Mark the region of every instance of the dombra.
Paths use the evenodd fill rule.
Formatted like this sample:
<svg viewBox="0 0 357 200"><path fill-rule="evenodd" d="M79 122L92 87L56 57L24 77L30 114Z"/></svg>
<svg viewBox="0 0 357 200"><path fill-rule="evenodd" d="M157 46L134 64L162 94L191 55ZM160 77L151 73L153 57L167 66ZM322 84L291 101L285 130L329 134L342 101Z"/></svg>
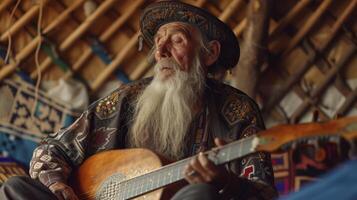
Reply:
<svg viewBox="0 0 357 200"><path fill-rule="evenodd" d="M125 199L148 199L152 200L161 199L168 199L181 187L185 184L183 171L185 166L192 158L188 158L166 165L168 162L149 150L145 149L126 149L122 150L111 150L96 154L86 160L73 175L70 181L71 185L80 199L120 200ZM216 164L221 165L252 153L260 151L274 152L293 147L299 144L317 144L325 142L334 142L338 143L343 140L350 143L350 153L356 153L355 147L357 134L357 117L345 118L324 123L312 123L293 125L282 125L263 131L256 135L239 140L218 148L205 152L208 158Z"/></svg>

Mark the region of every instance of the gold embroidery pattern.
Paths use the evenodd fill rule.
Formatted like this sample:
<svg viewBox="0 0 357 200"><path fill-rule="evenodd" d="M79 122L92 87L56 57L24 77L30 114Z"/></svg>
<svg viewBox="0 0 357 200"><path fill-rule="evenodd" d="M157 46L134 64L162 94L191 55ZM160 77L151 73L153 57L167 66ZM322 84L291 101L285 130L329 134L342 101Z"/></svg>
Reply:
<svg viewBox="0 0 357 200"><path fill-rule="evenodd" d="M255 117L250 117L251 113L252 113L253 109L249 103L243 100L236 96L234 96L234 97L227 101L223 107L222 111L224 117L230 125L233 125L242 120L247 120L252 123L253 123L257 122Z"/></svg>
<svg viewBox="0 0 357 200"><path fill-rule="evenodd" d="M116 111L116 106L119 100L119 92L117 91L113 93L101 100L99 102L96 108L96 112L102 117L107 117Z"/></svg>
<svg viewBox="0 0 357 200"><path fill-rule="evenodd" d="M243 134L241 138L243 138L251 136L255 134L259 131L258 129L252 126L247 127L245 130L244 128Z"/></svg>

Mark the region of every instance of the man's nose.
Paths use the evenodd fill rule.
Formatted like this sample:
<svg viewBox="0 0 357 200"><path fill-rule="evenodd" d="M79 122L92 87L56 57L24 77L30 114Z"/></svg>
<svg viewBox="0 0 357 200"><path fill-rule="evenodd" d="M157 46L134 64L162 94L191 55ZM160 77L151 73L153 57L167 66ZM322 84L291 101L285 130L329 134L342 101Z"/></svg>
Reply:
<svg viewBox="0 0 357 200"><path fill-rule="evenodd" d="M161 58L166 58L171 56L169 49L169 46L167 42L166 41L161 43L158 46L157 50L160 57Z"/></svg>

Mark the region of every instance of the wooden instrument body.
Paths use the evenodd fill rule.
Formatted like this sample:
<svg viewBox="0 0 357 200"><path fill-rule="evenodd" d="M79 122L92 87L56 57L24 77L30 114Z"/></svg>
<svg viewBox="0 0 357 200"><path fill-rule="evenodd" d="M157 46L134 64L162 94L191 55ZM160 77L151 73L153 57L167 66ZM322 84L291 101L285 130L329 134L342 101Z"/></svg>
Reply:
<svg viewBox="0 0 357 200"><path fill-rule="evenodd" d="M169 162L159 157L151 151L146 149L127 149L123 150L112 150L99 153L87 159L71 177L70 184L74 189L80 199L103 199L101 198L96 198L98 191L103 191L102 188L111 193L110 187L102 186L114 177L120 177L120 179L111 182L115 184L119 182L120 187L115 187L114 191L121 195L128 194L128 190L136 190L131 196L120 196L116 195L112 198L103 198L106 199L126 199L130 198L155 200L160 199L167 199L179 189L184 184L182 171L191 158L188 158L166 166ZM348 141L352 147L356 147L357 129L357 117L352 117L343 119L331 121L326 123L313 123L293 125L281 125L262 132L256 135L236 141L214 150L205 152L208 158L216 164L222 164L233 160L253 152L260 151L274 152L285 146L294 146L293 144L300 144L313 141L318 142L327 138L331 139L342 138ZM124 184L129 182L134 183L125 189L120 184ZM146 176L146 182L140 182L140 179ZM357 148L352 148L353 152L357 155ZM146 185L150 185L151 189L143 189ZM157 189L164 187L166 189ZM103 195L107 192L101 192ZM156 176L159 174L164 176ZM157 177L155 179L149 177ZM141 187L142 190L137 190Z"/></svg>
<svg viewBox="0 0 357 200"><path fill-rule="evenodd" d="M96 199L96 193L99 189L101 184L107 179L116 173L120 173L125 180L144 174L161 167L165 161L149 150L145 149L124 149L122 150L110 150L96 154L86 160L73 175L70 180L70 184L80 199ZM164 191L164 189L159 189L136 198L134 199L144 199L155 200L160 199L165 196L171 195L170 189Z"/></svg>

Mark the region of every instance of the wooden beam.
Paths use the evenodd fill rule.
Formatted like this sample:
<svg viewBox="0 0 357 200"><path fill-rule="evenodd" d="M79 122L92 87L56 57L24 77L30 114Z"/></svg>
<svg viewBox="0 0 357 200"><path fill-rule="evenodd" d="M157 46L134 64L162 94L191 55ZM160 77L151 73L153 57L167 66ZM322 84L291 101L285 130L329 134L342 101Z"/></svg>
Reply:
<svg viewBox="0 0 357 200"><path fill-rule="evenodd" d="M198 0L193 4L197 7L203 7L207 0Z"/></svg>
<svg viewBox="0 0 357 200"><path fill-rule="evenodd" d="M131 80L136 80L142 77L145 73L146 72L147 72L149 67L151 67L147 60L145 59L144 58L142 62L141 60L141 62L134 70L129 76Z"/></svg>
<svg viewBox="0 0 357 200"><path fill-rule="evenodd" d="M67 37L66 38L59 46L58 51L61 52L68 49L75 41L85 33L94 22L96 20L108 10L117 0L106 0L108 1L103 1L97 9L87 18L86 18L84 22L82 22L80 26ZM45 70L49 67L52 62L51 58L47 57L40 65L39 69L41 72ZM34 72L32 73L31 74L31 78L36 79L38 73Z"/></svg>
<svg viewBox="0 0 357 200"><path fill-rule="evenodd" d="M317 86L312 92L309 98L314 102L319 100L319 98L323 91L327 88L329 84L336 75L346 64L350 59L354 53L355 53L357 48L355 46L351 46L345 53L341 59L326 75L322 82L317 85ZM300 118L305 112L311 103L309 99L304 99L303 103L301 104L292 116L291 118L294 123L298 122Z"/></svg>
<svg viewBox="0 0 357 200"><path fill-rule="evenodd" d="M99 40L104 43L108 41L109 40L111 36L113 36L116 31L122 27L122 26L136 10L136 9L144 3L144 0L138 0L131 4L130 6L126 11L126 12L110 25L110 27L103 32L99 37ZM92 51L91 48L87 48L81 55L78 59L74 64L72 68L74 72L79 70L90 57L92 55ZM67 72L64 77L66 79L72 76L74 74L71 72Z"/></svg>
<svg viewBox="0 0 357 200"><path fill-rule="evenodd" d="M291 90L292 86L298 82L303 75L307 72L310 67L316 60L317 59L316 52L312 52L308 57L302 64L292 78L288 80L286 84L285 83L280 91L280 92L270 98L267 103L263 106L262 110L263 114L271 110L273 106L277 103L286 95L289 90ZM324 54L324 53L328 48L343 24L342 22L346 21L348 18L353 12L356 5L357 0L352 0L351 2L344 11L340 17L334 24L331 29L331 31L327 39L322 42L324 43L320 46L322 47L317 48L319 54Z"/></svg>
<svg viewBox="0 0 357 200"><path fill-rule="evenodd" d="M279 21L277 26L270 32L270 40L273 40L275 36L276 36L289 24L295 19L298 15L308 4L312 2L312 0L299 0L292 9L288 11L288 14Z"/></svg>
<svg viewBox="0 0 357 200"><path fill-rule="evenodd" d="M247 20L245 17L237 26L233 28L233 31L236 36L236 37L240 37L243 32L243 31L247 25Z"/></svg>
<svg viewBox="0 0 357 200"><path fill-rule="evenodd" d="M229 21L228 20L235 11L242 5L243 1L241 0L232 0L227 6L224 10L220 15L218 18L222 21L225 22Z"/></svg>
<svg viewBox="0 0 357 200"><path fill-rule="evenodd" d="M45 36L47 34L67 20L68 17L70 17L71 13L75 10L85 2L85 0L77 0L62 12L61 13L61 14L52 21L42 32Z"/></svg>
<svg viewBox="0 0 357 200"><path fill-rule="evenodd" d="M0 2L0 14L3 10L7 9L8 6L15 2L14 0L3 0L1 4Z"/></svg>
<svg viewBox="0 0 357 200"><path fill-rule="evenodd" d="M36 49L38 40L43 39L36 36L29 44L18 53L17 54L15 58L16 62L15 63L11 63L5 66L3 66L7 69L3 71L0 71L0 80L7 76L11 73L20 65L22 61L30 55ZM63 12L56 18L46 27L44 28L44 32L42 33L47 33L51 31L54 27L58 26L63 23L64 23L67 18L70 17L70 13L74 11L80 4L84 2L84 0L77 0L73 5L68 8ZM35 74L38 75L36 71L35 71L31 74ZM50 64L48 60L47 62L43 64ZM32 75L31 78L35 77L36 76Z"/></svg>
<svg viewBox="0 0 357 200"><path fill-rule="evenodd" d="M322 16L333 1L334 0L324 0L319 6L315 12L309 17L307 21L299 30L290 41L282 54L284 56L288 54L302 39L307 34L311 31L312 28L320 18Z"/></svg>
<svg viewBox="0 0 357 200"><path fill-rule="evenodd" d="M38 41L43 39L41 37L37 37L34 39L27 45L17 54L16 53L15 62L13 63L3 66L0 72L0 80L2 80L13 72L14 72L21 62L23 60L30 55L37 46L40 41Z"/></svg>
<svg viewBox="0 0 357 200"><path fill-rule="evenodd" d="M357 5L357 0L351 0L351 1L347 6L347 7L343 12L337 19L333 26L330 30L331 31L326 40L328 42L322 43L322 45L321 46L317 46L317 51L321 52L329 46L329 45L332 40L336 35L345 21L353 14Z"/></svg>
<svg viewBox="0 0 357 200"><path fill-rule="evenodd" d="M1 35L0 40L2 42L6 41L9 35L13 35L15 34L21 29L38 14L39 10L39 5L36 5L32 7L19 19L5 32ZM44 0L44 6L47 2L47 0Z"/></svg>
<svg viewBox="0 0 357 200"><path fill-rule="evenodd" d="M133 35L127 44L116 56L112 61L95 80L91 86L91 88L94 92L99 89L99 88L108 78L119 66L133 47L137 44L138 38L141 33L141 31L139 31L134 35Z"/></svg>

